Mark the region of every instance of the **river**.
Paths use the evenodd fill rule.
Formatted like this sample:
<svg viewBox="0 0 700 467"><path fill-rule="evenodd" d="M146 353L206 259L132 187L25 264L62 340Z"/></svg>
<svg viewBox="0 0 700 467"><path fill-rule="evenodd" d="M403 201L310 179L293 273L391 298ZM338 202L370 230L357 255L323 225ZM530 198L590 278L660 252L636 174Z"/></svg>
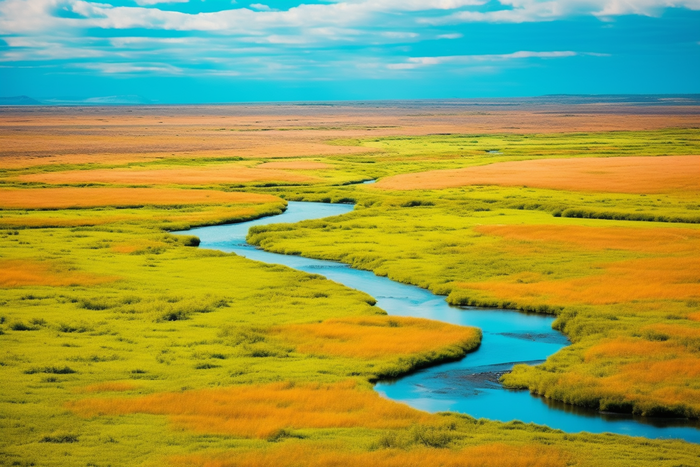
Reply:
<svg viewBox="0 0 700 467"><path fill-rule="evenodd" d="M200 247L234 253L261 262L284 265L299 270L324 276L331 280L374 296L378 306L392 315L426 318L466 326L482 328L483 338L480 348L460 361L437 365L391 381L379 381L374 387L382 396L430 412L451 411L469 414L474 417L503 421L517 420L544 425L572 433L585 431L595 433L607 432L651 438L678 438L700 444L700 423L681 419L654 419L622 414L602 414L596 411L551 401L531 394L525 390L507 390L498 383L498 377L517 363L537 364L569 344L566 337L551 328L554 317L508 310L449 306L443 297L414 286L402 284L366 271L357 270L341 263L265 252L248 244L245 240L249 227L275 223L291 223L345 214L353 210L353 205L300 202L289 202L288 209L283 214L242 223L199 228L175 233L199 236L201 242Z"/></svg>

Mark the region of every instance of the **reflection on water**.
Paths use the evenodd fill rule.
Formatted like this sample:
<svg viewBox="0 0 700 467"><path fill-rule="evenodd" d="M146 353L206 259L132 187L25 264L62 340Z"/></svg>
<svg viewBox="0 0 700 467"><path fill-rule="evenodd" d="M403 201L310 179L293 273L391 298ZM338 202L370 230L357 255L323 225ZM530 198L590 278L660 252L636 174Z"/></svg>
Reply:
<svg viewBox="0 0 700 467"><path fill-rule="evenodd" d="M338 215L352 211L353 205L290 202L287 211L280 215L237 224L199 228L185 232L201 239L200 247L232 252L262 262L285 265L302 271L319 274L352 288L366 292L377 299L377 305L391 315L428 318L458 325L480 327L483 333L482 345L462 360L424 369L396 380L381 381L374 386L381 395L419 409L432 412L451 411L465 413L475 417L503 421L520 420L526 423L542 424L568 432L608 432L653 438L680 438L696 443L700 442L700 431L698 423L681 420L650 419L628 415L602 414L597 411L573 406L531 395L528 391L505 390L497 380L516 363L537 364L569 344L564 336L551 328L554 317L506 310L469 307L458 308L449 306L443 298L418 287L402 284L366 271L355 270L341 263L270 253L255 248L244 241L250 226L277 223L289 223Z"/></svg>
<svg viewBox="0 0 700 467"><path fill-rule="evenodd" d="M573 405L531 394L532 397L537 399L553 409L564 411L582 417L599 417L608 422L618 422L628 420L632 420L637 423L646 424L658 428L681 427L692 427L696 429L700 429L700 422L681 418L644 417L628 414L624 414L609 412L600 412Z"/></svg>

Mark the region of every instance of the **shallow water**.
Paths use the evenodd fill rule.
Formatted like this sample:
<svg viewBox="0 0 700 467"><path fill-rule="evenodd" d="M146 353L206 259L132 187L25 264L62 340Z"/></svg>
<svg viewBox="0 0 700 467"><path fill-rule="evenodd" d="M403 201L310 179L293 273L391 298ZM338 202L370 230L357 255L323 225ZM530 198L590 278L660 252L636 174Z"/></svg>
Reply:
<svg viewBox="0 0 700 467"><path fill-rule="evenodd" d="M700 424L683 420L651 419L627 415L605 414L532 396L528 391L505 390L498 382L499 376L517 363L538 364L569 343L564 336L551 328L554 317L507 310L449 306L442 296L437 296L424 289L399 283L340 263L265 252L246 243L245 239L250 226L277 223L290 223L344 214L353 210L353 205L295 202L290 202L287 211L280 215L237 224L198 228L179 233L198 236L201 241L200 247L230 252L258 261L284 265L303 271L322 275L332 280L369 294L377 300L377 306L396 316L420 317L462 325L482 328L483 338L480 348L460 361L438 365L392 381L381 381L374 388L383 396L429 412L450 411L465 413L474 417L503 421L517 420L545 425L568 432L608 432L653 438L680 438L700 444Z"/></svg>

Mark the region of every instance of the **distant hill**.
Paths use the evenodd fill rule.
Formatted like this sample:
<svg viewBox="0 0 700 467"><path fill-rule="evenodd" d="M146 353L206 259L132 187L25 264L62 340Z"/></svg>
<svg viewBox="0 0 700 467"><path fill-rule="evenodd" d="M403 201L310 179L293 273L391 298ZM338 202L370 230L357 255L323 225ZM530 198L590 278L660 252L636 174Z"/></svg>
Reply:
<svg viewBox="0 0 700 467"><path fill-rule="evenodd" d="M23 95L22 96L4 97L0 97L0 105L10 106L27 105L41 105L41 102L27 96Z"/></svg>
<svg viewBox="0 0 700 467"><path fill-rule="evenodd" d="M623 95L611 94L607 95L603 94L599 95L578 95L554 94L537 97L533 99L545 102L568 104L617 104L640 105L687 106L695 106L700 105L700 94L637 94Z"/></svg>
<svg viewBox="0 0 700 467"><path fill-rule="evenodd" d="M140 105L153 104L150 100L138 95L114 95L112 96L106 96L86 98L76 97L53 97L44 99L43 101L46 105L67 106L107 106L130 105Z"/></svg>

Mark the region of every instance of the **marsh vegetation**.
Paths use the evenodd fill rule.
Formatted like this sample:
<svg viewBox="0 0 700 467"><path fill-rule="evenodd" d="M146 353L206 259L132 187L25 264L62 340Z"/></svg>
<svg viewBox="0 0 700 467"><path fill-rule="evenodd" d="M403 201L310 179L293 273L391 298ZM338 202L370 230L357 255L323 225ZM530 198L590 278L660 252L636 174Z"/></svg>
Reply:
<svg viewBox="0 0 700 467"><path fill-rule="evenodd" d="M644 116L631 122L608 114L600 126L624 131L608 132L584 119L506 112L502 114L425 117L328 115L322 130L245 132L214 130L231 126L218 116L192 117L192 131L176 142L173 135L184 133L181 119L137 138L127 116L76 133L64 115L45 115L53 130L34 117L26 135L15 135L10 117L3 117L0 201L0 370L2 374L0 462L9 465L315 465L369 463L376 465L695 465L700 457L698 446L677 441L636 439L613 435L567 434L541 426L492 422L455 414L429 414L380 398L368 383L379 375L409 372L411 365L461 356L479 344L479 331L432 322L386 317L369 296L314 275L250 261L234 255L194 248L198 241L172 235L168 231L246 220L282 212L287 200L357 203L354 212L331 219L253 228L248 240L270 251L336 260L445 295L450 303L504 307L556 314L556 326L574 343L539 366L520 366L502 382L573 404L645 415L700 416L700 308L698 234L699 193L683 164L692 164L700 150L696 116ZM627 180L638 167L631 158L588 185L531 183L530 172L509 174L508 182L470 179L473 170L503 170L503 164L548 164L574 157L579 171L603 170L586 158L645 157L645 185ZM440 180L440 170L459 171L459 184L403 186L401 180ZM263 118L257 125L241 117L250 128L276 126ZM378 177L376 185L349 184ZM440 128L455 135L428 135ZM689 182L678 190L676 175Z"/></svg>

